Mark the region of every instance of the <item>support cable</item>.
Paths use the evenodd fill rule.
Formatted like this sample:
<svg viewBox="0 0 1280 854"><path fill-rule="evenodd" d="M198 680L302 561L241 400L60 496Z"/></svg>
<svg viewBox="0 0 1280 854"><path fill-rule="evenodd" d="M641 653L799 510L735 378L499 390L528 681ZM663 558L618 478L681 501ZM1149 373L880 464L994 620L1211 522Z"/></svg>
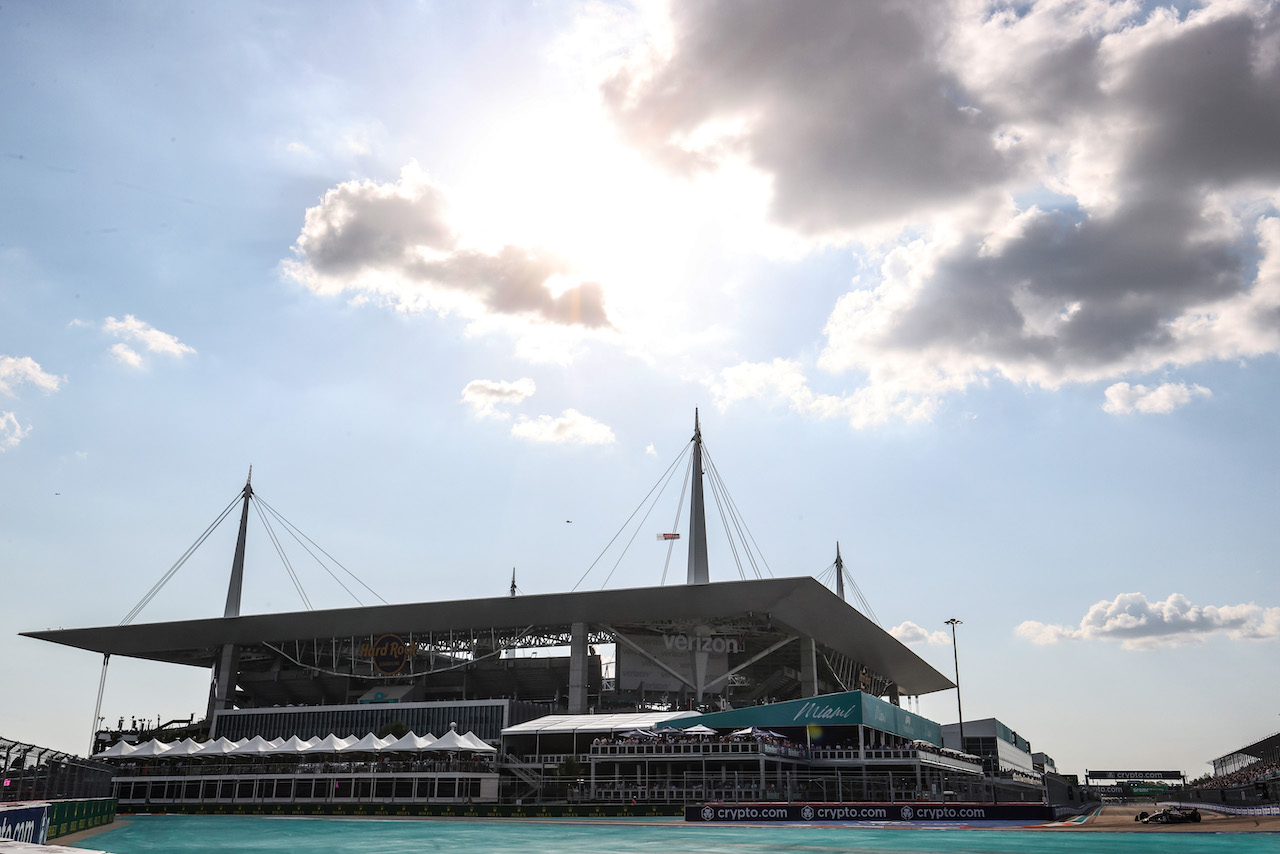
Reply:
<svg viewBox="0 0 1280 854"><path fill-rule="evenodd" d="M703 449L704 455L713 478L713 491L717 493L717 500L719 504L719 493L723 493L728 510L753 570L757 578L764 578L756 561L757 554L767 574L773 578L772 571L764 557L763 553L734 502L704 442ZM745 578L740 566L739 573Z"/></svg>
<svg viewBox="0 0 1280 854"><path fill-rule="evenodd" d="M635 530L620 553L613 567L601 585L600 589L604 589L619 565L625 556L631 545L639 534L645 522L657 504L656 498L650 503L649 508L636 526ZM662 487L665 492L665 486L670 480L670 475ZM668 471L674 474L674 469L670 467ZM692 455L689 460L692 462Z"/></svg>
<svg viewBox="0 0 1280 854"><path fill-rule="evenodd" d="M693 465L693 457L690 453L685 476L682 482L681 492L671 530L676 533L679 529L679 523L683 510L683 504L691 483L690 473ZM661 577L660 586L664 586L666 581L671 560L677 540L673 540L668 543L667 553L664 563L663 572Z"/></svg>
<svg viewBox="0 0 1280 854"><path fill-rule="evenodd" d="M290 534L333 579L354 599L363 606L362 600L349 588L342 581L308 546L308 544L327 558L370 593L384 604L389 604L386 600L350 570L332 556L261 498L256 498L266 510L283 525Z"/></svg>
<svg viewBox="0 0 1280 854"><path fill-rule="evenodd" d="M243 496L243 489L207 528L136 605L127 614L118 625L126 625L132 622L149 603L230 513Z"/></svg>
<svg viewBox="0 0 1280 854"><path fill-rule="evenodd" d="M742 561L738 552L738 546L731 530L725 506L723 506L720 492L713 477L711 482L712 492L726 536L740 579L746 580L746 575L743 570Z"/></svg>
<svg viewBox="0 0 1280 854"><path fill-rule="evenodd" d="M589 566L572 588L570 592L576 591L588 575L604 556L612 545L625 530L635 516L654 493L661 485L665 490L665 482L669 480L672 471L685 452L681 452L671 464L632 513ZM688 451L689 445L684 451Z"/></svg>
<svg viewBox="0 0 1280 854"><path fill-rule="evenodd" d="M301 599L308 611L314 609L303 587L299 578L281 544L275 532L265 514L264 509L255 502L254 508L267 532L269 538Z"/></svg>

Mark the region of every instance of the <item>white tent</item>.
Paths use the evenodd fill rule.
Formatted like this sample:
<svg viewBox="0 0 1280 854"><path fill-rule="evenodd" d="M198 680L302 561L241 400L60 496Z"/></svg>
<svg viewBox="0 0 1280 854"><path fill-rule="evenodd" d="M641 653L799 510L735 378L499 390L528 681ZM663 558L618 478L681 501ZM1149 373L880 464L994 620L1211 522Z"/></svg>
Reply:
<svg viewBox="0 0 1280 854"><path fill-rule="evenodd" d="M271 742L259 736L255 736L227 752L231 755L259 755L271 753L274 748Z"/></svg>
<svg viewBox="0 0 1280 854"><path fill-rule="evenodd" d="M694 735L716 735L717 731L711 728L701 724L697 724L683 730L684 733Z"/></svg>
<svg viewBox="0 0 1280 854"><path fill-rule="evenodd" d="M178 742L171 744L170 749L166 755L171 756L189 756L201 751L204 746L202 742L197 742L190 738L186 738Z"/></svg>
<svg viewBox="0 0 1280 854"><path fill-rule="evenodd" d="M496 753L497 749L475 735L473 731L469 731L461 737L463 740L471 743L475 746L472 748L477 752Z"/></svg>
<svg viewBox="0 0 1280 854"><path fill-rule="evenodd" d="M308 748L319 740L318 738L304 740L295 735L282 743L276 746L270 751L273 755L288 754L300 754L306 751Z"/></svg>
<svg viewBox="0 0 1280 854"><path fill-rule="evenodd" d="M382 750L386 744L391 743L394 739L386 740L379 738L374 733L369 733L358 740L354 740L343 747L339 748L339 752L347 753L350 752L378 752Z"/></svg>
<svg viewBox="0 0 1280 854"><path fill-rule="evenodd" d="M90 757L95 759L102 758L117 758L129 755L136 750L135 746L122 740Z"/></svg>
<svg viewBox="0 0 1280 854"><path fill-rule="evenodd" d="M386 752L418 752L423 750L436 740L435 735L419 736L411 732L400 738L390 743L383 748Z"/></svg>
<svg viewBox="0 0 1280 854"><path fill-rule="evenodd" d="M329 735L315 742L300 752L307 754L331 754L336 753L355 740L348 738L340 738L331 732Z"/></svg>
<svg viewBox="0 0 1280 854"><path fill-rule="evenodd" d="M422 735L416 735L411 732L407 733L383 747L384 751L390 753L416 753L435 741L435 736L430 734Z"/></svg>
<svg viewBox="0 0 1280 854"><path fill-rule="evenodd" d="M451 724L450 731L427 746L425 750L432 752L442 752L446 751L461 752L496 752L496 749L480 740L474 733L469 732L465 735L461 735L457 732L455 724Z"/></svg>
<svg viewBox="0 0 1280 854"><path fill-rule="evenodd" d="M168 753L171 749L170 745L155 739L153 739L143 744L139 745L132 751L128 755L133 758L154 758Z"/></svg>
<svg viewBox="0 0 1280 854"><path fill-rule="evenodd" d="M216 755L220 756L228 753L237 747L240 742L229 740L224 737L220 737L214 740L205 742L199 751L193 755L201 758Z"/></svg>

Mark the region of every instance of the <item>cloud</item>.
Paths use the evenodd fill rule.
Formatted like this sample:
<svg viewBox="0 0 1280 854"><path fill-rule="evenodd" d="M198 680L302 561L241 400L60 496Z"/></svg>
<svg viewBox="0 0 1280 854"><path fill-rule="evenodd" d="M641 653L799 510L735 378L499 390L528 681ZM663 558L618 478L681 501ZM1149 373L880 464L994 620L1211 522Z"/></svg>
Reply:
<svg viewBox="0 0 1280 854"><path fill-rule="evenodd" d="M939 23L948 17L942 2L850 3L722 0L695 4L670 4L670 46L647 45L603 84L603 95L617 122L633 142L673 168L686 173L711 170L742 158L774 179L773 215L781 222L810 233L842 229L882 219L907 217L982 190L1017 171L1021 154L994 144L1000 118L935 57L946 32Z"/></svg>
<svg viewBox="0 0 1280 854"><path fill-rule="evenodd" d="M611 115L633 145L682 175L724 171L746 162L771 182L773 220L817 241L834 240L859 248L864 268L830 313L817 359L782 371L766 360L731 368L715 380L726 403L751 397L784 401L813 418L842 414L857 426L901 417L928 417L946 397L995 379L1053 389L1280 351L1280 4L1249 0L1211 0L1185 13L1137 4L1032 2L1006 8L977 3L724 2L671 4L666 32L634 51L602 87ZM1178 401L1173 382L1148 404L1158 408ZM822 384L837 384L839 394L823 394Z"/></svg>
<svg viewBox="0 0 1280 854"><path fill-rule="evenodd" d="M950 644L951 639L944 631L928 631L910 620L888 630L889 634L905 644L916 644L943 645Z"/></svg>
<svg viewBox="0 0 1280 854"><path fill-rule="evenodd" d="M590 444L611 444L616 440L613 431L606 425L573 409L566 409L558 419L544 414L536 418L520 417L512 427L511 434L517 437L545 443Z"/></svg>
<svg viewBox="0 0 1280 854"><path fill-rule="evenodd" d="M536 389L534 381L528 377L513 381L473 380L464 387L461 394L462 401L470 405L477 416L485 418L510 418L509 414L496 408L499 406L516 405L534 394Z"/></svg>
<svg viewBox="0 0 1280 854"><path fill-rule="evenodd" d="M910 422L928 420L938 407L937 397L900 394L894 382L871 383L851 393L836 395L815 392L811 387L803 365L796 360L776 359L768 363L744 363L724 369L705 383L713 395L713 401L722 411L738 401L754 399L785 405L803 416L824 420L834 418L846 419L856 429L894 419Z"/></svg>
<svg viewBox="0 0 1280 854"><path fill-rule="evenodd" d="M103 330L151 353L174 358L179 358L197 353L193 348L181 342L174 336L159 330L131 315L126 315L122 321L110 316L102 324ZM120 363L135 368L143 367L143 356L125 342L114 344L110 351L111 355Z"/></svg>
<svg viewBox="0 0 1280 854"><path fill-rule="evenodd" d="M0 453L18 446L31 430L30 426L23 428L17 419L14 413L6 411L0 411Z"/></svg>
<svg viewBox="0 0 1280 854"><path fill-rule="evenodd" d="M28 384L47 392L57 391L62 381L59 377L45 372L38 363L29 357L15 357L0 354L0 394L11 397L15 396L15 388L20 385Z"/></svg>
<svg viewBox="0 0 1280 854"><path fill-rule="evenodd" d="M1105 402L1102 407L1104 411L1114 414L1126 414L1136 412L1144 414L1167 414L1187 404L1196 396L1211 396L1210 390L1198 385L1189 387L1184 384L1166 383L1154 388L1122 382L1108 387L1105 392Z"/></svg>
<svg viewBox="0 0 1280 854"><path fill-rule="evenodd" d="M141 355L125 344L121 342L112 346L109 351L114 359L120 363L135 368L140 368L143 364Z"/></svg>
<svg viewBox="0 0 1280 854"><path fill-rule="evenodd" d="M1162 601L1150 603L1142 593L1124 593L1109 601L1103 600L1090 607L1078 627L1050 625L1034 621L1023 622L1015 630L1017 635L1038 645L1046 645L1071 640L1099 640L1119 642L1124 649L1146 649L1201 641L1210 636L1222 635L1232 639L1265 640L1280 638L1280 607L1264 608L1253 603L1221 606L1196 606L1180 594L1172 594Z"/></svg>
<svg viewBox="0 0 1280 854"><path fill-rule="evenodd" d="M415 163L408 164L396 182L348 181L327 191L320 204L307 210L303 229L294 247L295 258L284 263L285 274L320 295L351 294L356 300L372 300L406 312L430 310L443 314L456 311L467 317L494 315L517 317L569 327L608 328L601 285L575 280L571 264L551 252L508 244L492 250L466 246L452 221L450 203L443 189L432 183Z"/></svg>

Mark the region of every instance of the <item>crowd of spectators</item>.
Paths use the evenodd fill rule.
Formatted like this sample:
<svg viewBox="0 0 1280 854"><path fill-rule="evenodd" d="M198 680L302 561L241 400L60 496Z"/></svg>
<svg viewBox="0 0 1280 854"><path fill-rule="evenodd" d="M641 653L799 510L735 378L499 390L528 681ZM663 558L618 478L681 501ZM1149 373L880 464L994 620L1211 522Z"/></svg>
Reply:
<svg viewBox="0 0 1280 854"><path fill-rule="evenodd" d="M1231 788L1249 785L1257 782L1280 778L1280 760L1260 760L1226 774L1211 776L1207 775L1192 781L1189 786L1197 788Z"/></svg>

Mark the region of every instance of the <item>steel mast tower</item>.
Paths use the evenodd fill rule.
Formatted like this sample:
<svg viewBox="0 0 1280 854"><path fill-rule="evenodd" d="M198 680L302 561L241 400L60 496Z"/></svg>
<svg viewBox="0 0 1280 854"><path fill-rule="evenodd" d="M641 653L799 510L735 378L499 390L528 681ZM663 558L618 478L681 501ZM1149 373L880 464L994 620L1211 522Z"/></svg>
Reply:
<svg viewBox="0 0 1280 854"><path fill-rule="evenodd" d="M690 536L687 584L703 584L709 582L709 575L703 482L702 443L698 413L695 408L695 430L693 438L692 461L692 484L690 518Z"/></svg>
<svg viewBox="0 0 1280 854"><path fill-rule="evenodd" d="M211 686L207 718L210 724L209 739L216 738L217 712L233 707L239 661L239 648L234 644L225 644L221 649L215 668L213 682ZM252 468L242 492L243 504L224 614L224 618L234 618L240 616L240 609L243 580L249 507L253 492L251 484Z"/></svg>

